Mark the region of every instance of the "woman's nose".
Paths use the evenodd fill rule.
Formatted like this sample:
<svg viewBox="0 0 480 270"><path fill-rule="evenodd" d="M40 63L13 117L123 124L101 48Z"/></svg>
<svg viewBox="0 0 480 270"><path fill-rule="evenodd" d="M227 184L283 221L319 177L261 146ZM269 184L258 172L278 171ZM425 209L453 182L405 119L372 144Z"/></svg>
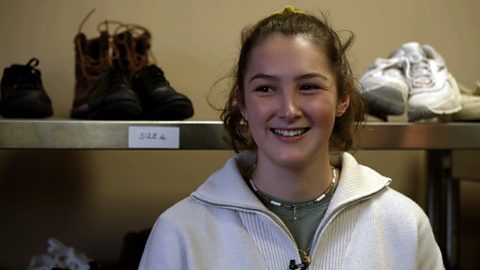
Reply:
<svg viewBox="0 0 480 270"><path fill-rule="evenodd" d="M298 97L294 94L290 93L282 95L281 94L281 98L277 112L278 117L288 121L292 121L298 118L302 115L302 112L299 105L299 101Z"/></svg>

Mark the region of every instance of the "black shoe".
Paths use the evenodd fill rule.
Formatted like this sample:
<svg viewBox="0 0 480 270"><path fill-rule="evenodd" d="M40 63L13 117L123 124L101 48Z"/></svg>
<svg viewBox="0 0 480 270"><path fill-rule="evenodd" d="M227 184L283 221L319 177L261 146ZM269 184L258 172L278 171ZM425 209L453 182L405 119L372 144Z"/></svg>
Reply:
<svg viewBox="0 0 480 270"><path fill-rule="evenodd" d="M41 79L41 74L39 70L34 68L39 64L39 59L33 58L25 65L20 65L16 64L4 69L4 71L0 86L1 90L0 113L4 118L39 118L48 117L53 115L53 110L50 98L47 95L43 87Z"/></svg>
<svg viewBox="0 0 480 270"><path fill-rule="evenodd" d="M177 92L170 86L168 81L165 79L163 71L155 65L150 65L139 70L134 76L132 82L132 89L137 93L140 98L143 110L142 119L151 120L182 120L193 116L194 112L192 103L189 98L182 94Z"/></svg>
<svg viewBox="0 0 480 270"><path fill-rule="evenodd" d="M139 98L135 92L130 88L130 84L127 79L123 71L120 67L114 66L92 83L88 96L89 118L95 120L131 120L138 119L142 111Z"/></svg>

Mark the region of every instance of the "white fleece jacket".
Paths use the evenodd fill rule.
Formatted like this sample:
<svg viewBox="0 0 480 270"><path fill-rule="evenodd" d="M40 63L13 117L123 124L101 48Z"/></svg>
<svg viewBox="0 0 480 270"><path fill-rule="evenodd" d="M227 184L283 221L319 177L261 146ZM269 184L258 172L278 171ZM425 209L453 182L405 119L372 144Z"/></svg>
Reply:
<svg viewBox="0 0 480 270"><path fill-rule="evenodd" d="M158 270L175 269L204 270L208 269L235 270L260 269L287 270L291 259L300 264L300 258L294 239L283 222L263 205L249 188L240 173L237 163L248 157L246 153L231 158L222 169L214 173L189 197L181 201L163 213L158 219L148 240L140 265L140 270ZM372 169L358 164L352 155L345 153L342 157L341 175L338 186L325 215L324 220L320 223L313 241L311 254L312 262L308 269L356 269L422 269L444 269L440 250L436 242L428 219L424 212L415 202L388 187L391 180L380 175Z"/></svg>

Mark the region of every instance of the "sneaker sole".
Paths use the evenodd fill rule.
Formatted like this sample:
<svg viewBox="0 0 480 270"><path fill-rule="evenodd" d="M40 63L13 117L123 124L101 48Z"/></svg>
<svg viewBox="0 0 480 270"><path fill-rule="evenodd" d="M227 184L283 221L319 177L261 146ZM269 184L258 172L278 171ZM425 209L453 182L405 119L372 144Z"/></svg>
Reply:
<svg viewBox="0 0 480 270"><path fill-rule="evenodd" d="M387 115L400 115L404 113L405 109L405 99L403 93L394 87L388 85L384 85L377 89L368 91L365 97L372 111L380 111Z"/></svg>
<svg viewBox="0 0 480 270"><path fill-rule="evenodd" d="M439 116L446 115L450 115L458 112L461 110L461 106L459 107L453 108L449 110L435 110L425 105L421 105L413 108L410 108L408 112L408 122L412 122L423 119L427 119Z"/></svg>

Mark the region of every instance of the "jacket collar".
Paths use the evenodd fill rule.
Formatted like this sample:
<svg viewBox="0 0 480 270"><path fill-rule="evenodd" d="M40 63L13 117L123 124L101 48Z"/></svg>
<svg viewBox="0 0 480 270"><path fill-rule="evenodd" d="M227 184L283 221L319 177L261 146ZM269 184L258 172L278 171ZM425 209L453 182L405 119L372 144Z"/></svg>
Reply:
<svg viewBox="0 0 480 270"><path fill-rule="evenodd" d="M373 195L385 188L391 183L391 179L381 175L377 172L370 168L359 164L351 154L347 153L343 153L342 156L340 177L337 188L328 208L324 216L329 216L334 211L341 206L358 201Z"/></svg>
<svg viewBox="0 0 480 270"><path fill-rule="evenodd" d="M251 164L255 157L250 153L243 153L234 156L227 161L223 168L213 174L194 192L190 195L203 202L215 205L229 207L236 207L263 210L268 210L251 190L243 177L241 172L245 164ZM330 204L327 210L326 216L338 207L361 199L372 195L378 192L390 184L392 180L379 174L375 171L365 166L359 165L353 156L348 153L343 153L342 156L340 177L337 188Z"/></svg>
<svg viewBox="0 0 480 270"><path fill-rule="evenodd" d="M251 163L254 159L254 155L250 153L241 153L229 159L222 169L213 173L196 191L190 194L195 198L204 202L222 206L232 206L246 208L250 208L266 210L267 209L251 190L242 175L242 168L247 164Z"/></svg>

